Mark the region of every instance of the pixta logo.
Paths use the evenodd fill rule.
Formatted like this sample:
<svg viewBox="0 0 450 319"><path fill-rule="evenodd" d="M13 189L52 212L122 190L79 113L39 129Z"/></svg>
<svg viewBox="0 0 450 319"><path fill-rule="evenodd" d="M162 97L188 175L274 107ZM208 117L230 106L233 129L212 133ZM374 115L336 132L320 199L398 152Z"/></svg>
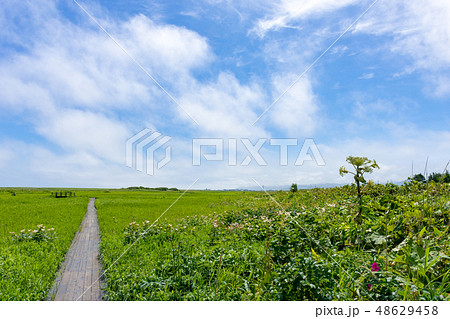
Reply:
<svg viewBox="0 0 450 319"><path fill-rule="evenodd" d="M192 145L192 162L194 166L201 166L202 160L211 161L225 161L225 155L224 146L227 146L228 152L227 160L229 166L247 166L253 161L260 166L267 166L267 163L263 156L260 152L262 148L268 141L270 146L276 147L279 152L279 166L288 166L288 152L289 146L299 146L299 141L295 138L274 138L270 139L262 138L259 139L253 144L250 139L246 138L237 139L233 138L228 139L216 138L194 138ZM325 162L318 148L313 139L309 138L305 139L299 152L296 157L295 166L302 166L305 161L314 161L319 166L324 166ZM238 160L238 149L241 144L246 155L242 161Z"/></svg>
<svg viewBox="0 0 450 319"><path fill-rule="evenodd" d="M157 162L155 159L155 152L168 143L172 138L168 136L164 136L160 133L146 128L128 139L126 143L126 165L131 168L134 168L139 171L144 172L149 175L154 175L155 171L155 168L160 169L166 165L171 161L171 147L169 144L165 149L165 156Z"/></svg>
<svg viewBox="0 0 450 319"><path fill-rule="evenodd" d="M208 161L221 161L225 163L229 166L247 166L251 163L261 166L267 166L268 164L261 151L265 146L265 149L272 148L271 154L273 159L274 151L279 153L279 166L289 166L289 151L296 150L294 166L301 166L308 161L314 162L319 166L324 166L325 162L315 142L312 138L308 138L302 141L296 138L260 138L253 141L248 138L231 138L227 139L219 138L192 138L192 166L199 166ZM166 165L171 161L171 147L168 143L172 138L155 131L148 129L144 129L127 140L126 145L126 165L139 171L144 172L149 175L154 175L156 169L160 169ZM165 150L161 150L164 146Z"/></svg>

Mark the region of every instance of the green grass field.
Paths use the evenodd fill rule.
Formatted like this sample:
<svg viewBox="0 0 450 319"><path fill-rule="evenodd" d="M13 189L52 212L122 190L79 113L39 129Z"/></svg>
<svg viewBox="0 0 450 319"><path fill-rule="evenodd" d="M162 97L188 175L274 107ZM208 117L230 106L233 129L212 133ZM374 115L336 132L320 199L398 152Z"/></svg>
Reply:
<svg viewBox="0 0 450 319"><path fill-rule="evenodd" d="M243 192L189 191L182 196L182 192L128 191L120 191L98 196L97 205L101 234L101 248L103 261L105 269L109 268L128 246L124 243L125 237L124 230L126 226L135 221L148 221L152 223L166 211L157 224L162 225L176 225L189 216L196 216L209 213L216 214L229 210L238 210L243 207L244 201L253 193ZM122 293L122 284L126 286L138 284L135 278L150 275L151 270L158 261L155 257L166 252L165 248L160 250L158 244L146 242L135 245L108 272L107 281L109 299L128 300L140 299L134 290Z"/></svg>
<svg viewBox="0 0 450 319"><path fill-rule="evenodd" d="M448 239L450 199L448 185L431 184L428 189L414 182L402 187L391 185L374 185L367 189L364 197L363 222L355 222L357 202L354 187L306 190L295 193L278 192L272 194L273 200L263 193L203 192L188 192L149 230L149 226L178 197L180 193L133 193L126 198L119 194L98 198L98 209L102 238L101 248L107 283L107 298L111 300L438 300L449 299L450 281L448 256L450 256Z"/></svg>
<svg viewBox="0 0 450 319"><path fill-rule="evenodd" d="M84 215L88 201L88 197L80 197L60 199L52 198L50 192L38 190L19 190L15 192L16 196L12 196L13 193L0 190L0 300L45 300L59 268ZM54 228L55 239L47 241L30 241L12 242L10 232L21 235L21 231L36 230L37 226L43 224L47 229Z"/></svg>
<svg viewBox="0 0 450 319"><path fill-rule="evenodd" d="M354 186L329 189L301 190L295 193L277 192L268 195L262 192L178 191L130 190L76 190L77 198L50 198L50 190L19 190L14 197L7 191L0 192L1 225L0 300L37 300L45 298L51 283L86 209L88 197L95 197L101 233L100 247L105 276L107 300L450 300L450 243L449 239L450 199L450 185L431 183L427 185L410 182L403 186L372 184L365 188L362 203L362 221L357 221L358 202ZM34 227L38 224L55 228L57 238L46 242L14 242L8 232Z"/></svg>

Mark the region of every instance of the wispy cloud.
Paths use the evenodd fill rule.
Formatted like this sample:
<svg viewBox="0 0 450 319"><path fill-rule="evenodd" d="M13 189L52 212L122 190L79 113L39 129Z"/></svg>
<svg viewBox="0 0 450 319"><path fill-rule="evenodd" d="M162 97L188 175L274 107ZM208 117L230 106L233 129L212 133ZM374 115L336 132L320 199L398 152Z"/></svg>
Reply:
<svg viewBox="0 0 450 319"><path fill-rule="evenodd" d="M355 0L306 0L302 1L290 0L282 0L269 3L273 8L273 12L266 17L258 20L253 30L257 34L261 37L264 37L265 33L278 30L282 28L287 28L300 27L292 25L293 24L311 17L316 17L326 13L329 13L359 2Z"/></svg>
<svg viewBox="0 0 450 319"><path fill-rule="evenodd" d="M374 73L364 73L362 76L358 77L358 79L365 80L371 79L374 78Z"/></svg>
<svg viewBox="0 0 450 319"><path fill-rule="evenodd" d="M401 0L402 1L381 1L370 16L355 27L355 33L363 33L378 36L388 36L393 40L389 41L389 49L394 53L408 57L412 60L406 67L404 75L416 71L423 75L428 91L441 97L450 94L450 86L446 85L450 76L450 53L447 48L450 41L450 2L443 0L432 0L426 2Z"/></svg>

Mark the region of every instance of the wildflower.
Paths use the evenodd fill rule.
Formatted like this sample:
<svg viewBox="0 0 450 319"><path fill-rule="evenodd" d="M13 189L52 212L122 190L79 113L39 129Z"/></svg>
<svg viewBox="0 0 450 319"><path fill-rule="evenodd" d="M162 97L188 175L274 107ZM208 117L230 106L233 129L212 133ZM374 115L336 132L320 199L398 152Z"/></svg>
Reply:
<svg viewBox="0 0 450 319"><path fill-rule="evenodd" d="M380 271L381 269L377 263L375 262L374 262L371 267L371 271L374 272ZM368 284L367 286L369 290L372 288L372 284Z"/></svg>
<svg viewBox="0 0 450 319"><path fill-rule="evenodd" d="M50 228L50 229L47 230L49 231L54 231L54 228Z"/></svg>
<svg viewBox="0 0 450 319"><path fill-rule="evenodd" d="M16 233L12 232L9 232L9 234L14 235Z"/></svg>
<svg viewBox="0 0 450 319"><path fill-rule="evenodd" d="M36 226L39 228L42 228L43 226L43 224L41 224Z"/></svg>
<svg viewBox="0 0 450 319"><path fill-rule="evenodd" d="M38 232L38 230L34 230L31 232L36 233Z"/></svg>
<svg viewBox="0 0 450 319"><path fill-rule="evenodd" d="M25 231L25 229L23 229L19 232L24 233Z"/></svg>
<svg viewBox="0 0 450 319"><path fill-rule="evenodd" d="M377 263L375 262L372 264L371 271L376 272L376 271L380 271L381 269Z"/></svg>

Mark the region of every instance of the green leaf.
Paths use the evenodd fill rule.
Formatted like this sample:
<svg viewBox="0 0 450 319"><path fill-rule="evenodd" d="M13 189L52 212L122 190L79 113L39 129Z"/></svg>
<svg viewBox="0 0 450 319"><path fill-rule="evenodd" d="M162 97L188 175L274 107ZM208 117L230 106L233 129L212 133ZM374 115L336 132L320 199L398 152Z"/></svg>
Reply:
<svg viewBox="0 0 450 319"><path fill-rule="evenodd" d="M420 259L422 259L425 255L425 250L419 245L416 246L416 251Z"/></svg>
<svg viewBox="0 0 450 319"><path fill-rule="evenodd" d="M369 239L376 245L381 245L385 243L386 243L386 238L388 237L381 235L377 234L373 234L369 236Z"/></svg>
<svg viewBox="0 0 450 319"><path fill-rule="evenodd" d="M422 238L422 237L426 230L426 226L424 226L422 230L419 232L418 237L421 238Z"/></svg>

